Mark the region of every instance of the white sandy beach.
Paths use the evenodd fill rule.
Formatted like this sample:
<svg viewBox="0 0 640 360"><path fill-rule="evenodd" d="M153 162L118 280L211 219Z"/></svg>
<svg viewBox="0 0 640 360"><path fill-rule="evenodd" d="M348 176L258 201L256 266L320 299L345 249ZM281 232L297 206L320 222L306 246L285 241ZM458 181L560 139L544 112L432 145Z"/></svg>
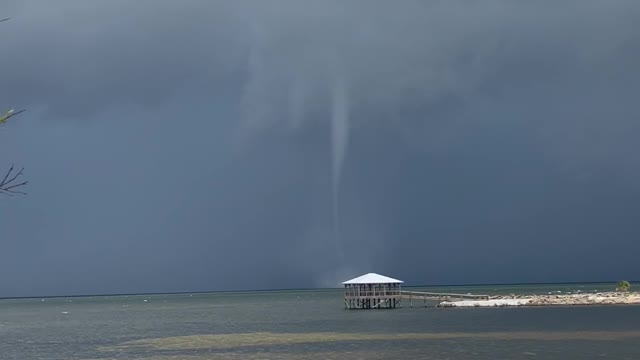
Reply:
<svg viewBox="0 0 640 360"><path fill-rule="evenodd" d="M556 305L595 305L618 304L640 304L640 292L629 292L625 293L613 292L602 292L600 293L587 293L559 295L538 295L516 296L496 296L486 300L445 301L439 304L440 307L493 307L516 306L533 306Z"/></svg>

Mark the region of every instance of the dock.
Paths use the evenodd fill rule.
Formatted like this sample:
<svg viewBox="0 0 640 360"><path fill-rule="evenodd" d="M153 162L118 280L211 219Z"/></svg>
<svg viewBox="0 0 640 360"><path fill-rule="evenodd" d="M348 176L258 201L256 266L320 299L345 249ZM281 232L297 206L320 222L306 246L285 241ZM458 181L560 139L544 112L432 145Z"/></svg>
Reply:
<svg viewBox="0 0 640 360"><path fill-rule="evenodd" d="M423 307L427 307L434 302L436 303L469 300L489 300L489 295L482 295L412 291L402 290L401 286L403 281L395 279L374 273L369 273L359 277L343 282L344 288L344 304L346 309L380 309L385 308L389 309L402 307L402 300L409 301L409 307L413 307L421 302Z"/></svg>
<svg viewBox="0 0 640 360"><path fill-rule="evenodd" d="M488 300L490 295L475 295L471 294L449 293L426 292L416 291L407 291L403 290L399 292L401 299L409 300L409 307L414 307L414 301L418 302L422 301L424 307L428 307L428 303L435 302L440 303L445 301L449 302L453 301L474 300Z"/></svg>

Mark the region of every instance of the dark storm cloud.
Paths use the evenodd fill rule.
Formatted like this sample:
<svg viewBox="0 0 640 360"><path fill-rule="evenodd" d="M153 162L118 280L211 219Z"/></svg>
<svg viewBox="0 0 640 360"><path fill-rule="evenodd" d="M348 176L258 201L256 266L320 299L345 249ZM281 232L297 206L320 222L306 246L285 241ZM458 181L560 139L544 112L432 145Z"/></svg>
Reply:
<svg viewBox="0 0 640 360"><path fill-rule="evenodd" d="M3 250L0 255L2 295L332 286L344 277L376 270L415 283L449 283L591 280L640 277L632 264L632 254L637 251L640 169L635 158L639 129L636 96L640 88L639 6L633 1L569 1L561 3L490 1L319 2L285 1L256 2L162 1L9 1L0 7L0 15L14 17L0 31L3 46L1 99L6 106L30 108L24 117L0 129L0 149L5 166L14 161L27 167L30 184L28 198L0 199Z"/></svg>

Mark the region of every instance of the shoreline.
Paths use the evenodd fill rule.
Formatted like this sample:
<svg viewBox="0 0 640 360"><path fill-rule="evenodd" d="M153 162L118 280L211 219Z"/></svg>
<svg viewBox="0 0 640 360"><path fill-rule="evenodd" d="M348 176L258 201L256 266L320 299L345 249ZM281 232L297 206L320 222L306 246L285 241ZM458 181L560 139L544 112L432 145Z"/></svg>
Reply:
<svg viewBox="0 0 640 360"><path fill-rule="evenodd" d="M493 296L486 300L443 301L437 307L502 307L525 306L552 306L575 305L619 305L640 304L640 292L598 292L594 293L579 293L559 295L521 295Z"/></svg>

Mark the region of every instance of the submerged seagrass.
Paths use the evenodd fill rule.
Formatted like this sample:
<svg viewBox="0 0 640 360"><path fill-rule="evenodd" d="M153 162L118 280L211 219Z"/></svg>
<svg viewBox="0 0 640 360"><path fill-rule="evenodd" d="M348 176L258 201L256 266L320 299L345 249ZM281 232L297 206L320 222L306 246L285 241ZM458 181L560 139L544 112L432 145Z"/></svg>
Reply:
<svg viewBox="0 0 640 360"><path fill-rule="evenodd" d="M503 340L564 341L569 340L592 341L604 341L636 339L640 341L640 330L636 331L576 331L572 332L552 331L492 332L481 333L465 332L423 333L335 333L331 332L311 333L274 333L268 332L237 334L217 334L197 335L157 338L150 338L126 342L119 345L98 348L101 351L110 351L121 352L127 349L168 350L225 349L244 347L255 347L276 345L335 342L372 341L431 340L460 339L491 340Z"/></svg>

